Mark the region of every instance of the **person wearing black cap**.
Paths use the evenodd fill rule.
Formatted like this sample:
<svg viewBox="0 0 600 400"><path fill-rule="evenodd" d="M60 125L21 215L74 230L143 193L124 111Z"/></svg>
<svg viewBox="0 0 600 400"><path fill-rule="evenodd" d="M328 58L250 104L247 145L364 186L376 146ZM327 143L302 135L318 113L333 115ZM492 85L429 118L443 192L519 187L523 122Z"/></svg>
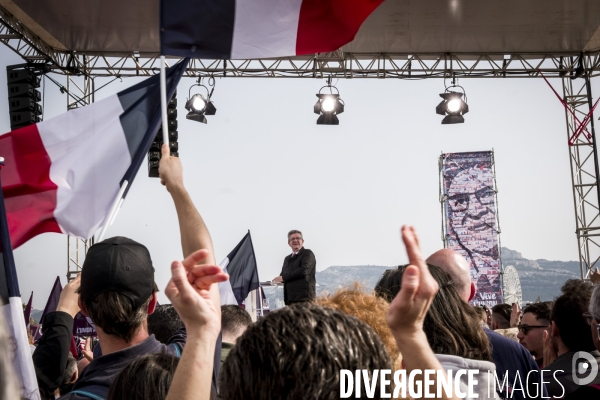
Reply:
<svg viewBox="0 0 600 400"><path fill-rule="evenodd" d="M159 342L147 331L147 315L154 311L157 301L154 279L154 269L148 248L125 237L115 237L93 245L89 250L82 268L78 305L84 315L89 316L96 326L102 356L94 358L80 376L72 392L60 398L73 399L106 398L110 385L118 373L133 359L140 355L151 353L170 353L178 356L187 337L185 329L178 331L167 346ZM209 232L183 184L182 167L179 158L170 156L168 146L163 146L159 170L161 181L173 198L179 220L182 246L185 259L182 263L189 276L193 276L199 264L215 265L213 247ZM216 310L220 307L218 288L211 284L227 278L221 273L210 275L206 290ZM52 359L44 362L57 362Z"/></svg>

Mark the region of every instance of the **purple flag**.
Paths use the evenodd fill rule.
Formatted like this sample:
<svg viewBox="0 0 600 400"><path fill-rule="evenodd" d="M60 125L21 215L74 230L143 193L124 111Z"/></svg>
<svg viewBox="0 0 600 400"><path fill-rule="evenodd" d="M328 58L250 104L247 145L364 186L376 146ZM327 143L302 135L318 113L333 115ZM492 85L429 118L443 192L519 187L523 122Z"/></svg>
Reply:
<svg viewBox="0 0 600 400"><path fill-rule="evenodd" d="M30 298L24 311L24 318L26 327L30 325L30 318L32 307L32 302L33 292L31 292Z"/></svg>
<svg viewBox="0 0 600 400"><path fill-rule="evenodd" d="M95 337L97 336L94 324L88 317L85 317L81 312L76 315L74 319L73 330L73 336L78 337L91 337L89 336Z"/></svg>
<svg viewBox="0 0 600 400"><path fill-rule="evenodd" d="M60 282L60 277L57 276L56 280L52 289L42 315L40 319L40 324L43 330L43 325L44 317L47 313L56 311L56 310L62 290L62 286Z"/></svg>

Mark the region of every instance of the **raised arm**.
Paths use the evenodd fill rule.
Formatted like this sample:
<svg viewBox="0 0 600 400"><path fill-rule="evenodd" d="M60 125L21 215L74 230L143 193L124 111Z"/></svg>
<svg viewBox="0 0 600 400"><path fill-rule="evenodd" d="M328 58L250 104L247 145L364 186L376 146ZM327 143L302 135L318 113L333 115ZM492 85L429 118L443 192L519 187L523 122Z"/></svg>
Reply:
<svg viewBox="0 0 600 400"><path fill-rule="evenodd" d="M208 264L215 264L214 250L211 237L203 219L193 203L183 183L183 170L181 162L178 157L171 157L168 145L163 144L162 150L162 155L159 166L159 171L161 182L172 196L179 222L181 241L184 258L188 261L188 257L198 250L207 250L207 254L204 255L203 263ZM220 301L218 287L215 285L209 289L215 307L220 307ZM194 264L190 264L193 260L183 264L189 274Z"/></svg>
<svg viewBox="0 0 600 400"><path fill-rule="evenodd" d="M183 170L181 162L179 158L170 156L168 145L163 144L159 170L161 182L172 196L178 217L182 247L184 258L189 256L195 251L202 249L208 250L210 254L207 260L207 264L214 264L214 251L211 237L203 219L193 203L183 183Z"/></svg>
<svg viewBox="0 0 600 400"><path fill-rule="evenodd" d="M191 284L186 275L186 268L179 262L172 262L172 278L166 287L165 292L187 328L188 336L179 364L172 381L166 400L176 399L181 400L206 400L210 399L211 381L213 370L213 355L215 351L215 343L220 331L220 306L215 306L211 300L210 289L216 283L224 281L229 277L218 266L201 264L194 267L195 272L198 277ZM193 253L183 262L198 264L204 261L207 253L204 249Z"/></svg>
<svg viewBox="0 0 600 400"><path fill-rule="evenodd" d="M74 318L79 311L78 300L79 296L76 292L80 284L80 274L76 278L67 284L61 293L56 311L48 313L44 318L43 334L33 355L33 360L39 387L42 390L48 393L52 393L59 387L63 380L63 374L66 367L68 354L70 347L73 328Z"/></svg>
<svg viewBox="0 0 600 400"><path fill-rule="evenodd" d="M408 375L412 370L444 370L430 347L426 336L423 330L423 322L431 304L439 289L438 284L432 276L422 256L419 243L418 237L413 227L402 226L402 236L410 263L406 268L403 274L400 292L391 302L387 315L387 322L395 338L402 357ZM443 390L441 399L449 400L457 397L446 397ZM437 377L433 375L433 387L437 388Z"/></svg>

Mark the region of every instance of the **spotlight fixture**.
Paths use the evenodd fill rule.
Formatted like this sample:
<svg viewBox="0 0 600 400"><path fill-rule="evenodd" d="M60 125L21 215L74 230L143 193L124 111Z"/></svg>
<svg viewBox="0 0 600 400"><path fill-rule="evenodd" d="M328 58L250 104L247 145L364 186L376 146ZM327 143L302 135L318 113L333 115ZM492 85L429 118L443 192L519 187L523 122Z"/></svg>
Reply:
<svg viewBox="0 0 600 400"><path fill-rule="evenodd" d="M209 80L208 85L212 87L209 93L208 87L201 83L201 78L198 79L198 83L191 86L189 90L189 98L186 103L185 108L188 112L185 118L206 124L207 122L205 115L216 115L216 108L212 102L211 97L213 93L215 84L214 78L212 76ZM203 87L206 91L206 97L198 93L191 96L191 89L195 86Z"/></svg>
<svg viewBox="0 0 600 400"><path fill-rule="evenodd" d="M462 86L456 85L453 80L452 86L447 87L444 93L439 95L443 99L436 108L436 113L440 115L446 115L441 124L449 124L464 123L464 119L463 115L467 113L469 110L468 104L466 102L466 94ZM456 88L460 88L463 92L452 91ZM462 99L464 95L465 100Z"/></svg>
<svg viewBox="0 0 600 400"><path fill-rule="evenodd" d="M339 125L339 121L337 115L344 112L344 103L339 95L339 91L336 87L331 85L331 76L327 80L327 85L322 87L316 95L318 97L318 101L314 106L314 113L320 115L317 120L317 124L322 125ZM330 93L320 93L325 88L329 88ZM333 89L335 89L337 93L333 94Z"/></svg>

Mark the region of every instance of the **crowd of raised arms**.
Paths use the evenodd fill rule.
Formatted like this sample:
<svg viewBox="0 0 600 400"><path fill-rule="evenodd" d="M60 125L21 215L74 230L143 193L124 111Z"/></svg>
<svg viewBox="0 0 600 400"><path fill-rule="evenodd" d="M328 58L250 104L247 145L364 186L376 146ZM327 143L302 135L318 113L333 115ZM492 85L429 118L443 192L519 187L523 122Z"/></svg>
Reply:
<svg viewBox="0 0 600 400"><path fill-rule="evenodd" d="M172 304L158 305L153 269L167 266L153 266L148 248L130 239L117 236L91 246L79 277L66 284L56 310L44 316L42 337L36 342L32 357L42 399L277 399L420 398L429 386L436 398L521 399L537 398L600 399L600 374L593 375L600 363L600 286L584 280L567 280L555 301L528 304L522 311L518 305L499 304L490 309L469 304L478 290L471 281L468 262L457 252L443 248L425 259L414 227L403 226L400 235L410 263L385 272L371 293L357 286L275 310L254 322L244 308L232 305L220 306L218 284L229 278L215 262L210 233L185 188L180 160L170 156L165 145L160 163L160 178L173 199L179 221L183 260L171 263L171 279L163 290ZM0 320L0 400L24 398L11 365L11 347ZM98 341L93 347L90 340L78 359L69 352L74 318L80 312L91 319L96 329ZM436 390L449 381L454 381L454 390ZM463 371L480 371L475 379ZM427 370L444 372L424 376ZM396 376L414 378L397 381Z"/></svg>

